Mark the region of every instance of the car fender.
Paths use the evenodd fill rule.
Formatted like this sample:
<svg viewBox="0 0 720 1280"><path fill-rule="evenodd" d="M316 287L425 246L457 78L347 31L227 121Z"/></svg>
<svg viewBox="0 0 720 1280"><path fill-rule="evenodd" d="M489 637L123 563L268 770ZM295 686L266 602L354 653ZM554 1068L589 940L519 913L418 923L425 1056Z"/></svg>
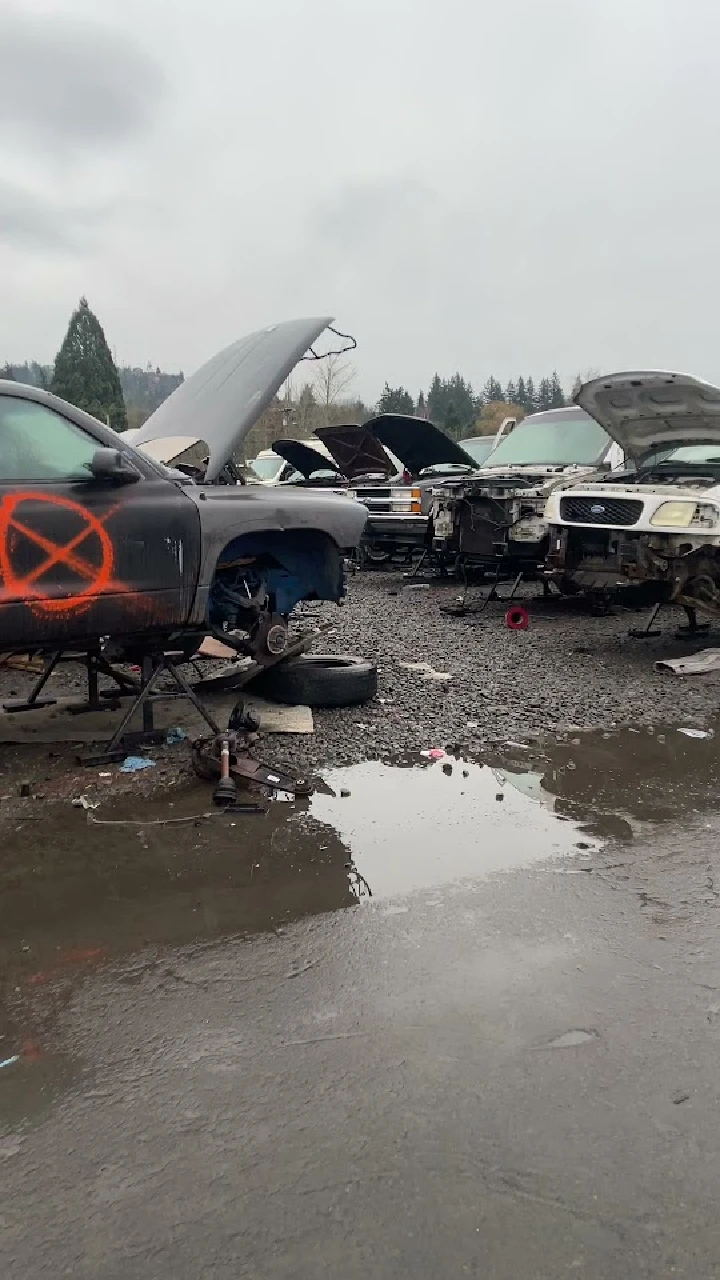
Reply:
<svg viewBox="0 0 720 1280"><path fill-rule="evenodd" d="M354 550L359 546L367 520L367 509L361 504L336 493L288 488L247 485L235 488L224 486L196 486L185 491L197 505L200 517L202 550L198 589L193 609L193 621L201 625L206 615L208 596L221 553L234 539L249 535L288 533L305 530L324 534L342 553Z"/></svg>

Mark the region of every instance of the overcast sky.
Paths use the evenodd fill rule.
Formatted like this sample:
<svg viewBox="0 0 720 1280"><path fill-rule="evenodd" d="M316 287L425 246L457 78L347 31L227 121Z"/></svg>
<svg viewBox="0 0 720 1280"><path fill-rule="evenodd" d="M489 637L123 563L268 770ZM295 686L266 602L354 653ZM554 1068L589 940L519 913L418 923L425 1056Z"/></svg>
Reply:
<svg viewBox="0 0 720 1280"><path fill-rule="evenodd" d="M719 382L720 170L715 162L720 86L715 64L720 21L718 0L713 0L509 0L161 0L0 0L0 360L53 359L73 307L85 292L119 361L189 371L233 338L273 320L330 311L358 340L356 389L372 401L386 380L417 392L434 374L460 371L474 382L557 369L567 383L579 371L642 367L680 368Z"/></svg>

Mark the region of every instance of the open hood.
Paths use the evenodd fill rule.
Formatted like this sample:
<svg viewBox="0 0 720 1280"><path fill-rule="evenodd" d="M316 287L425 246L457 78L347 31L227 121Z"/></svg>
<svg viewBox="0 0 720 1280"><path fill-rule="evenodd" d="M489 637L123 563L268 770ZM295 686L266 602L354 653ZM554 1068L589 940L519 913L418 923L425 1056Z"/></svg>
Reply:
<svg viewBox="0 0 720 1280"><path fill-rule="evenodd" d="M372 433L373 421L364 426L355 424L318 428L316 434L326 447L336 462L341 473L351 481L357 477L377 473L387 479L396 474L397 468L378 439Z"/></svg>
<svg viewBox="0 0 720 1280"><path fill-rule="evenodd" d="M205 479L210 483L217 478L297 363L333 319L327 316L290 321L271 326L242 338L213 357L175 390L138 431L133 442L136 447L171 437L190 437L206 441L209 451L209 461Z"/></svg>
<svg viewBox="0 0 720 1280"><path fill-rule="evenodd" d="M589 382L580 387L574 398L575 402L596 420L621 447L629 459L638 464L651 453L685 445L720 442L720 388L685 374L659 371L615 373Z"/></svg>
<svg viewBox="0 0 720 1280"><path fill-rule="evenodd" d="M333 459L322 452L304 442L286 439L277 441L272 444L273 451L286 461L306 479L319 470L328 471L336 469Z"/></svg>
<svg viewBox="0 0 720 1280"><path fill-rule="evenodd" d="M459 464L476 470L478 465L471 456L429 421L409 415L383 414L365 424L365 429L370 430L377 440L395 455L414 477L426 468L446 464Z"/></svg>

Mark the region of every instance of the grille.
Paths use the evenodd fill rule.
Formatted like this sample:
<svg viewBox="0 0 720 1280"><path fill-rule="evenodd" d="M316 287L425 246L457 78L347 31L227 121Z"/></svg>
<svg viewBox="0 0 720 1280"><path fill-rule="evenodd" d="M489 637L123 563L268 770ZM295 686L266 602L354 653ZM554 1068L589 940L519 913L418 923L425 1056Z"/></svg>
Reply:
<svg viewBox="0 0 720 1280"><path fill-rule="evenodd" d="M572 523L617 526L631 526L637 523L643 511L643 503L639 500L590 497L563 497L560 503L560 515L562 519Z"/></svg>

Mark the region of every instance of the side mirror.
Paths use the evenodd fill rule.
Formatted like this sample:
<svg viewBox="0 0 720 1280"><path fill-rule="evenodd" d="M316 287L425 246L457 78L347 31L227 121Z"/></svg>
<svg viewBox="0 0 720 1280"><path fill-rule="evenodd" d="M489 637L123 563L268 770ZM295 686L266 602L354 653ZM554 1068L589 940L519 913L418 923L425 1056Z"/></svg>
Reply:
<svg viewBox="0 0 720 1280"><path fill-rule="evenodd" d="M121 451L110 447L103 447L96 450L89 464L90 472L95 479L111 482L115 484L128 484L136 482L140 479L140 474L125 457Z"/></svg>

